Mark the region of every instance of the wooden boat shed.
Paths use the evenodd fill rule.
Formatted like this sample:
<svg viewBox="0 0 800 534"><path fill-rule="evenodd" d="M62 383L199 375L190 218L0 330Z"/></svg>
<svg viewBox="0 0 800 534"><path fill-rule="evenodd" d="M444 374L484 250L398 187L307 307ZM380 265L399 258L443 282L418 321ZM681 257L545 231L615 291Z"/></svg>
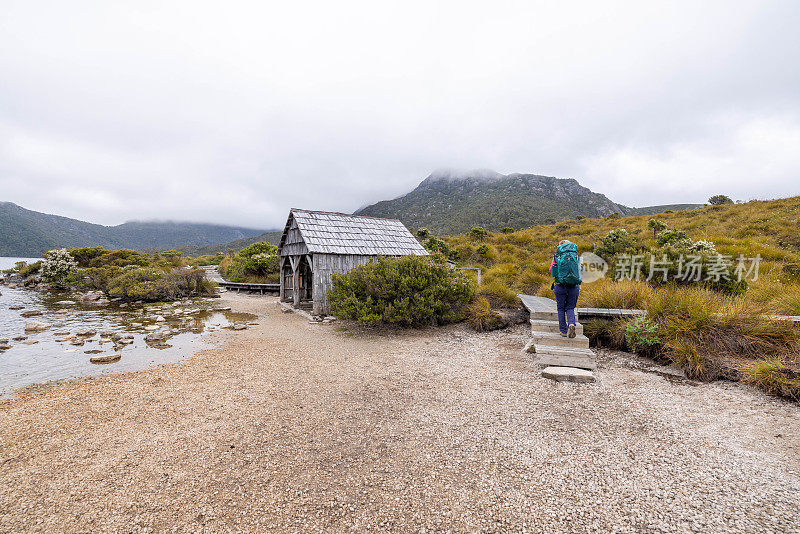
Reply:
<svg viewBox="0 0 800 534"><path fill-rule="evenodd" d="M281 275L280 282L280 297L282 301L292 301L295 307L310 309L314 315L325 315L330 313L326 294L332 286L332 274L345 272L355 267L367 263L378 256L402 256L407 255L428 256L427 252L405 226L399 220L350 215L341 213L291 209L279 246Z"/></svg>

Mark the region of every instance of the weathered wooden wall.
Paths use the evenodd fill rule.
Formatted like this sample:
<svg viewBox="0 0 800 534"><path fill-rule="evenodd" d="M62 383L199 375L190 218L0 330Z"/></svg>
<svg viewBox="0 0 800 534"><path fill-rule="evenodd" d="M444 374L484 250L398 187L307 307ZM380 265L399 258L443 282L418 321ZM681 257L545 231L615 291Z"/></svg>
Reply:
<svg viewBox="0 0 800 534"><path fill-rule="evenodd" d="M308 249L295 220L293 218L291 225L287 232L286 239L281 250L281 256L294 256L308 254Z"/></svg>
<svg viewBox="0 0 800 534"><path fill-rule="evenodd" d="M313 261L312 267L313 285L313 313L318 314L329 314L330 312L327 297L327 292L332 288L332 278L334 273L344 273L357 266L365 264L373 260L376 256L321 254L317 253L312 255Z"/></svg>

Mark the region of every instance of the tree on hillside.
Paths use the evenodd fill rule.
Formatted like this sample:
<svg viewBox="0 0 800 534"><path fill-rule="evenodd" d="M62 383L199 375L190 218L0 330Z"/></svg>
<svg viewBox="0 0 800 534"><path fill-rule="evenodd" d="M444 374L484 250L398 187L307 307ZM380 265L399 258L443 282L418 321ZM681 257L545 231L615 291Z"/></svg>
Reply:
<svg viewBox="0 0 800 534"><path fill-rule="evenodd" d="M729 196L719 194L713 196L708 199L709 204L713 205L717 205L734 204L733 200Z"/></svg>
<svg viewBox="0 0 800 534"><path fill-rule="evenodd" d="M667 225L664 222L657 219L649 219L647 227L652 230L654 235L654 240L658 233L667 229Z"/></svg>

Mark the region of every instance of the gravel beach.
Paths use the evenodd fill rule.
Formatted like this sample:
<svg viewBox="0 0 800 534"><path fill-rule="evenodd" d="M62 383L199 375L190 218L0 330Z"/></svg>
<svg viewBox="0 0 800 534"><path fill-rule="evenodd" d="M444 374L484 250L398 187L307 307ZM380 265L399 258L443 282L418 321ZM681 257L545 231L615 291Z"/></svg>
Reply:
<svg viewBox="0 0 800 534"><path fill-rule="evenodd" d="M371 329L348 323L311 324L299 315L283 313L273 297L226 294L220 304L259 315L257 327L209 334L215 347L187 360L141 371L47 385L0 403L0 531L248 532L325 530L611 532L800 532L800 407L734 383L697 384L635 369L637 359L620 353L600 353L597 385L557 383L541 378L531 356L520 351L531 333L525 326L480 335L460 325L430 330Z"/></svg>

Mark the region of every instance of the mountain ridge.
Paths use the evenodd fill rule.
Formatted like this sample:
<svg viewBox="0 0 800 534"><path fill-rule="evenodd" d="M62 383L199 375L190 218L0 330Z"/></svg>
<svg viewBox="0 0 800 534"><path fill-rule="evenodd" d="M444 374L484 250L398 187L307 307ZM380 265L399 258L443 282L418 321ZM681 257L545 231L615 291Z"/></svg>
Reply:
<svg viewBox="0 0 800 534"><path fill-rule="evenodd" d="M658 213L667 209L689 209L700 205L685 204L638 208L630 208L612 201L604 195L590 190L574 179L523 173L512 173L505 175L489 169L479 169L472 171L461 171L450 169L441 169L433 172L411 191L394 199L380 201L357 210L355 214L399 219L408 227L425 227L437 234L452 234L463 233L476 226L482 226L489 230L498 230L504 227L522 228L555 222L580 216L592 218L606 216L616 212L622 215Z"/></svg>
<svg viewBox="0 0 800 534"><path fill-rule="evenodd" d="M0 256L32 257L40 255L53 248L81 246L102 246L109 249L129 248L138 249L171 249L189 245L198 246L222 244L263 234L265 230L215 224L168 221L130 221L114 226L106 226L61 216L29 210L11 202L0 201Z"/></svg>

